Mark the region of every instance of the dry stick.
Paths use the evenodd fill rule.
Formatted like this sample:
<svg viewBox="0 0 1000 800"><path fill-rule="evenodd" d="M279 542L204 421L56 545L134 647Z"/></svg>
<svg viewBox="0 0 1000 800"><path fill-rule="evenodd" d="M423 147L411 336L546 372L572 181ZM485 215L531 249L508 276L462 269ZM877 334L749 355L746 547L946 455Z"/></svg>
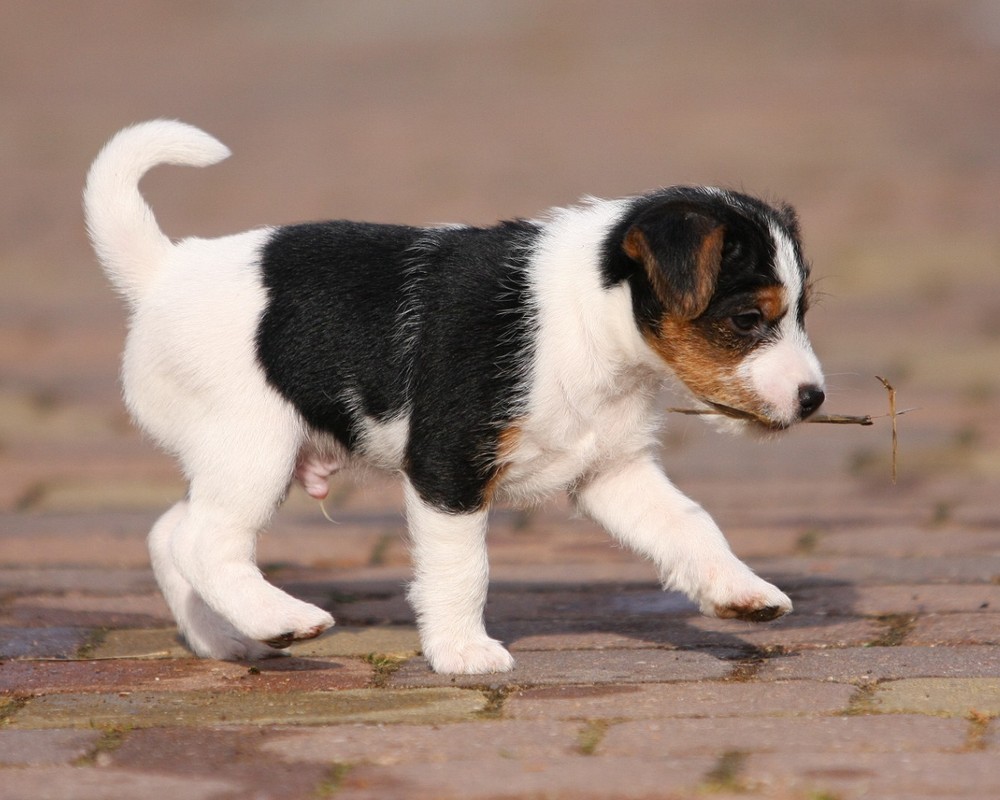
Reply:
<svg viewBox="0 0 1000 800"><path fill-rule="evenodd" d="M889 414L891 421L892 449L891 462L892 466L891 473L892 483L895 485L897 481L897 461L898 439L897 425L896 392L893 386L884 378L876 376L888 392Z"/></svg>
<svg viewBox="0 0 1000 800"><path fill-rule="evenodd" d="M884 378L876 376L888 392L889 409L887 414L878 416L868 415L861 416L841 415L817 415L807 418L804 422L813 423L838 424L842 425L853 424L864 426L873 426L875 418L890 417L892 442L891 447L891 478L894 485L897 481L897 463L898 441L897 418L916 409L911 408L898 410L896 406L896 389ZM729 413L720 409L667 408L667 412L689 415L708 415L731 416L735 418L748 418L734 409Z"/></svg>
<svg viewBox="0 0 1000 800"><path fill-rule="evenodd" d="M818 415L807 418L804 422L811 423L839 424L843 425L852 424L864 426L870 426L874 424L874 419L878 418L871 415L858 416L842 415ZM734 414L730 415L723 411L715 409L699 409L673 407L665 409L669 412L688 415L731 416L735 418L745 418L740 415Z"/></svg>

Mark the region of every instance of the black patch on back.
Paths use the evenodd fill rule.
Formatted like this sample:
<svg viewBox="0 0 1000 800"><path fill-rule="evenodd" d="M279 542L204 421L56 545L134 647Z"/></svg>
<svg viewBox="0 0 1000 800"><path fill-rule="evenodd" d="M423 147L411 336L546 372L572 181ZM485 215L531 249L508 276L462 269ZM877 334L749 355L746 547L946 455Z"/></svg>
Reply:
<svg viewBox="0 0 1000 800"><path fill-rule="evenodd" d="M363 415L383 422L409 411L410 425L404 468L423 500L452 511L468 511L482 506L486 485L495 472L498 436L519 410L533 350L535 316L528 297L528 263L538 227L526 222L509 222L490 228L428 229L346 222L324 222L280 228L263 249L261 267L269 299L258 328L257 355L270 383L296 407L310 426L333 435L350 450L358 449Z"/></svg>
<svg viewBox="0 0 1000 800"><path fill-rule="evenodd" d="M333 435L350 450L355 450L361 430L359 412L383 421L405 408L407 398L405 354L393 335L406 284L405 257L420 233L409 227L338 222L300 224L279 229L264 247L260 266L269 302L258 326L257 353L269 382L294 405L310 426Z"/></svg>
<svg viewBox="0 0 1000 800"><path fill-rule="evenodd" d="M530 248L538 236L538 226L524 222L508 222L493 228L446 231L440 235L434 258L430 260L421 295L423 308L419 342L415 349L411 429L406 458L409 477L424 499L447 509L467 511L483 505L486 485L495 472L499 433L522 411L529 366L534 354L536 317L527 292Z"/></svg>

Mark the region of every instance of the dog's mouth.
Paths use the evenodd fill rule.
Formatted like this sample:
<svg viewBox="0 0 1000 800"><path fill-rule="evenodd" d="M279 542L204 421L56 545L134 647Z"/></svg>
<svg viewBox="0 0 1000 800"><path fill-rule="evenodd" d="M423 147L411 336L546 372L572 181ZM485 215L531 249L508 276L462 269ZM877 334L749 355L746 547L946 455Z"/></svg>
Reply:
<svg viewBox="0 0 1000 800"><path fill-rule="evenodd" d="M721 415L747 423L765 431L774 432L785 430L790 427L791 423L776 420L766 417L754 412L703 399L702 402Z"/></svg>

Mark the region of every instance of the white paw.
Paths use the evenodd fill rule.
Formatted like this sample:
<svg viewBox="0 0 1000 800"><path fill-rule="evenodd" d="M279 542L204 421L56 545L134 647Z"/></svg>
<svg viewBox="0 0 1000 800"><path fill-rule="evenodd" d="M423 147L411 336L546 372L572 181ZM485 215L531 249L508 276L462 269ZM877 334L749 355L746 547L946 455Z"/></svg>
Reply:
<svg viewBox="0 0 1000 800"><path fill-rule="evenodd" d="M510 653L496 640L486 637L459 644L450 643L442 644L430 644L424 647L424 654L434 671L443 674L484 674L510 671L514 666L514 660Z"/></svg>
<svg viewBox="0 0 1000 800"><path fill-rule="evenodd" d="M268 609L269 613L262 613L254 615L240 626L242 633L272 648L285 648L297 641L315 638L334 625L334 618L322 609L286 596L291 603L283 602L281 609Z"/></svg>
<svg viewBox="0 0 1000 800"><path fill-rule="evenodd" d="M748 570L746 574L729 581L723 581L722 585L712 588L700 602L701 612L706 615L722 618L734 618L754 622L765 622L778 618L792 610L792 601L780 589L758 577Z"/></svg>
<svg viewBox="0 0 1000 800"><path fill-rule="evenodd" d="M254 660L284 656L286 652L248 638L239 633L229 622L210 609L198 596L191 593L184 607L184 612L178 619L180 633L189 648L197 655L204 658L235 661Z"/></svg>

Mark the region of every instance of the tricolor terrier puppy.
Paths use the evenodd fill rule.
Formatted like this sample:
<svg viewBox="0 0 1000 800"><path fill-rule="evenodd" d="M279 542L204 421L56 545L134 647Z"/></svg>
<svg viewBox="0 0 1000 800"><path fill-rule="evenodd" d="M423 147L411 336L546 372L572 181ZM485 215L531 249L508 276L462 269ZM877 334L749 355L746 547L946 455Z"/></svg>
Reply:
<svg viewBox="0 0 1000 800"><path fill-rule="evenodd" d="M509 671L513 658L483 627L488 575L486 540L488 510L495 501L528 502L561 489L616 539L653 561L665 587L682 591L706 614L764 622L792 610L789 598L736 559L710 515L672 486L655 459L657 387L672 374L702 403L729 415L729 426L770 431L785 429L813 413L824 400L822 373L803 328L809 282L794 212L741 194L706 188L669 188L643 196L552 210L539 220L505 222L492 227L415 227L335 221L260 229L213 240L166 238L137 189L142 174L159 163L207 166L228 156L225 146L194 127L158 120L123 130L106 146L90 169L85 194L87 225L98 256L132 311L123 367L124 398L138 425L179 460L190 485L188 496L159 518L148 537L154 571L186 642L199 656L247 660L273 655L292 642L316 636L334 623L328 612L290 596L265 581L254 562L255 540L296 478L316 499L326 496L329 475L356 460L402 474L415 577L409 591L426 659L441 673Z"/></svg>

